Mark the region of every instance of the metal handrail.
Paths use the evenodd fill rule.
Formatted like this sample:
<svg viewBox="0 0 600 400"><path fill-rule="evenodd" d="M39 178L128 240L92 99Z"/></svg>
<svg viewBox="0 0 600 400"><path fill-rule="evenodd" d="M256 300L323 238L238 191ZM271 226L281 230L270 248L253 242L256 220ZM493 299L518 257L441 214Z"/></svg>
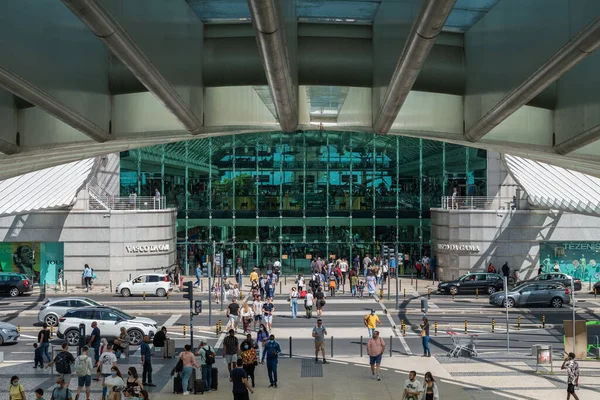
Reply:
<svg viewBox="0 0 600 400"><path fill-rule="evenodd" d="M441 209L468 209L472 210L476 209L483 210L513 210L517 208L516 199L508 197L498 197L476 196L442 196Z"/></svg>

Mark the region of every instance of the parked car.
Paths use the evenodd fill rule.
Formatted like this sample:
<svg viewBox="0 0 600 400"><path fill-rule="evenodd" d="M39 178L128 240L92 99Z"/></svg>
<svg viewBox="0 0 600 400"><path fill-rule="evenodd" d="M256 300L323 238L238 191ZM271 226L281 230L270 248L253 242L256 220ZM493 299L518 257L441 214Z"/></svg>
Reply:
<svg viewBox="0 0 600 400"><path fill-rule="evenodd" d="M155 295L159 297L164 297L169 292L173 292L173 286L167 274L156 273L154 274L146 274L140 275L130 281L127 281L119 284L116 288L116 293L126 297L134 295Z"/></svg>
<svg viewBox="0 0 600 400"><path fill-rule="evenodd" d="M575 291L580 291L582 288L582 283L580 279L576 278L574 280L571 276L564 273L554 272L556 273L547 273L541 274L533 278L528 280L520 283L537 282L559 282L563 283L566 287L571 288L571 280L573 279L574 286Z"/></svg>
<svg viewBox="0 0 600 400"><path fill-rule="evenodd" d="M562 282L553 282L541 283L524 283L509 291L506 295L503 293L496 293L491 295L489 299L489 304L506 307L505 300L510 308L517 306L543 305L550 306L554 308L560 308L564 304L570 304L570 290Z"/></svg>
<svg viewBox="0 0 600 400"><path fill-rule="evenodd" d="M480 294L486 293L491 294L503 289L503 277L494 273L477 272L475 273L469 273L452 281L445 281L438 284L438 292L449 294L454 294L475 293L478 288Z"/></svg>
<svg viewBox="0 0 600 400"><path fill-rule="evenodd" d="M31 291L33 290L33 285L32 281L23 274L7 272L0 272L0 295L8 295L11 297L15 297Z"/></svg>
<svg viewBox="0 0 600 400"><path fill-rule="evenodd" d="M600 281L599 281L595 283L592 289L592 293L593 293L595 289L595 292L598 294L600 294Z"/></svg>
<svg viewBox="0 0 600 400"><path fill-rule="evenodd" d="M0 322L0 345L12 343L17 343L20 336L17 326L15 326L9 323L4 322Z"/></svg>
<svg viewBox="0 0 600 400"><path fill-rule="evenodd" d="M92 330L91 323L96 321L101 332L102 337L111 340L119 336L121 327L125 327L129 336L129 343L132 345L140 345L145 335L153 337L157 330L157 324L154 320L143 317L134 317L117 308L102 306L98 307L86 307L69 310L64 316L59 319L57 336L61 339L66 339L70 346L79 344L79 325L84 324L86 328L86 336L89 337Z"/></svg>
<svg viewBox="0 0 600 400"><path fill-rule="evenodd" d="M38 314L38 321L45 323L49 326L58 326L59 318L66 314L67 310L84 307L93 307L102 306L102 304L91 299L83 297L68 297L64 298L53 298L49 299L42 305Z"/></svg>

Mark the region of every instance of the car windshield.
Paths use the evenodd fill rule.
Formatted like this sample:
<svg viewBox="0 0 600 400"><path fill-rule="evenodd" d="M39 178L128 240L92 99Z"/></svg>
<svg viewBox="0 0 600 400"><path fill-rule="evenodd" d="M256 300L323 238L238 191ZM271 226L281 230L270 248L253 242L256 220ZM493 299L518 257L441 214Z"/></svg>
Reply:
<svg viewBox="0 0 600 400"><path fill-rule="evenodd" d="M102 304L97 302L98 301L93 300L89 298L86 298L86 300L90 305L95 306L102 306Z"/></svg>
<svg viewBox="0 0 600 400"><path fill-rule="evenodd" d="M131 320L135 318L121 310L116 308L112 308L111 310L117 314L122 318L126 320Z"/></svg>
<svg viewBox="0 0 600 400"><path fill-rule="evenodd" d="M457 279L460 281L464 281L470 279L472 275L470 274L466 274Z"/></svg>

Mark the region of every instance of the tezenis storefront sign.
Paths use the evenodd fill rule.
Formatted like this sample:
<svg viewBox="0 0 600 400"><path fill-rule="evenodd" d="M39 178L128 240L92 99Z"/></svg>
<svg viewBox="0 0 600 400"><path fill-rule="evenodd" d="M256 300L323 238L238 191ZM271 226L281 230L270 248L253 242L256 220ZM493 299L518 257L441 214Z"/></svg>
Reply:
<svg viewBox="0 0 600 400"><path fill-rule="evenodd" d="M144 245L126 246L127 253L158 253L167 252L170 250L169 243L164 245Z"/></svg>
<svg viewBox="0 0 600 400"><path fill-rule="evenodd" d="M458 245L448 244L438 243L438 247L437 245L438 250L450 251L454 252L477 253L481 251L479 246L473 245Z"/></svg>

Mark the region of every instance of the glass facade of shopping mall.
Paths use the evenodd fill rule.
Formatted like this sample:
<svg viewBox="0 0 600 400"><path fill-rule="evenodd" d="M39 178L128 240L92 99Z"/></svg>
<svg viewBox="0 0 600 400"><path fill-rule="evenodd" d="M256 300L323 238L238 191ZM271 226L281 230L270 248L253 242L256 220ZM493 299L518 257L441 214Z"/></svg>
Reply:
<svg viewBox="0 0 600 400"><path fill-rule="evenodd" d="M486 151L416 138L318 130L289 133L272 132L214 137L132 150L121 154L121 195L126 196L133 192L150 197L156 188L165 196L168 206L177 208L178 262L183 267L194 268L213 252L213 241L231 265L234 259L246 268L267 264L268 260L281 259L285 271L305 270L311 257L353 257L366 254L385 255L396 250L414 259L428 253L430 241L430 208L439 206L442 197L457 187L461 195L486 195Z"/></svg>

